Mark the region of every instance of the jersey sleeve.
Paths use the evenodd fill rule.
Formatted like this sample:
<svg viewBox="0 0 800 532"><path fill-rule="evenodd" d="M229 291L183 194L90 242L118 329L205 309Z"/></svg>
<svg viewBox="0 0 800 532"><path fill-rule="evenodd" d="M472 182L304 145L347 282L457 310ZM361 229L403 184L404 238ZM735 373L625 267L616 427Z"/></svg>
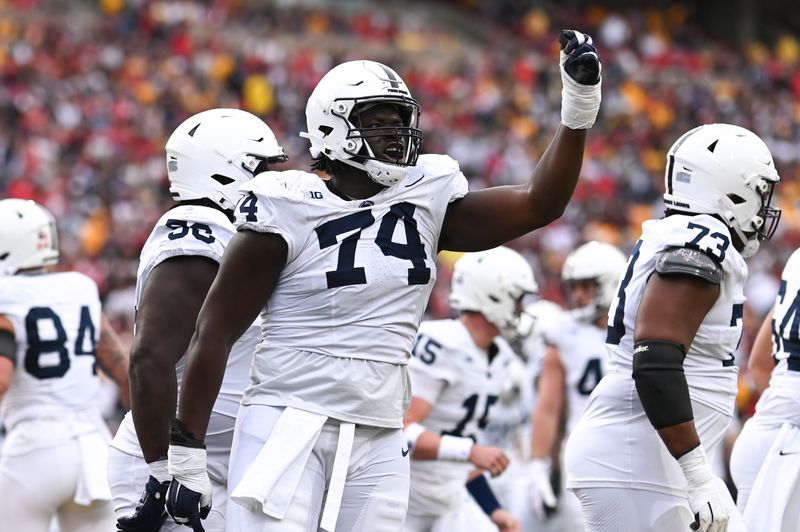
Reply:
<svg viewBox="0 0 800 532"><path fill-rule="evenodd" d="M429 154L419 156L418 169L422 177L410 176L406 179L422 179L426 178L431 182L441 182L445 187L445 193L449 195L448 204L464 197L469 191L468 181L460 169L458 162L447 155Z"/></svg>
<svg viewBox="0 0 800 532"><path fill-rule="evenodd" d="M436 404L441 394L448 385L455 380L451 363L454 358L453 354L440 334L423 323L420 328L413 349L413 356L409 362L409 370L413 395L426 401L430 404Z"/></svg>
<svg viewBox="0 0 800 532"><path fill-rule="evenodd" d="M288 249L287 263L294 259L302 246L302 242L307 236L297 229L303 226L308 216L307 206L304 200L302 184L310 179L321 180L317 176L303 172L287 171L283 172L265 172L240 187L240 198L236 208L236 219L235 224L238 230L248 230L264 233L273 233L280 236L286 241Z"/></svg>
<svg viewBox="0 0 800 532"><path fill-rule="evenodd" d="M150 270L165 260L178 256L200 256L209 258L220 263L225 248L235 230L222 213L213 213L220 216L199 216L194 210L178 208L168 212L161 218L154 228L143 252L143 258L148 264Z"/></svg>
<svg viewBox="0 0 800 532"><path fill-rule="evenodd" d="M667 218L670 222L662 226L659 236L664 250L672 248L688 248L701 251L717 263L726 274L746 275L746 266L742 257L733 245L729 228L717 218L709 215L697 215L695 216L675 216Z"/></svg>
<svg viewBox="0 0 800 532"><path fill-rule="evenodd" d="M9 316L23 316L27 309L24 301L25 297L13 288L14 276L0 276L0 315Z"/></svg>

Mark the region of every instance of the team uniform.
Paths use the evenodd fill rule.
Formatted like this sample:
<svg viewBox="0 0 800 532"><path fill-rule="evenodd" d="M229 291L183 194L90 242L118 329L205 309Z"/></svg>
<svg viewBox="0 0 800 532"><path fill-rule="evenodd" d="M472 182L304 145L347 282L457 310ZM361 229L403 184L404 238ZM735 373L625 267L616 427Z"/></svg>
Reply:
<svg viewBox="0 0 800 532"><path fill-rule="evenodd" d="M437 434L472 438L482 445L482 429L486 426L493 405L497 402L515 356L507 342L500 337L495 337L491 361L485 351L476 346L466 326L459 320L437 320L423 322L420 327L409 368L414 396L426 401L433 407L424 422L425 430ZM465 487L468 475L475 467L470 463L441 460L411 460L411 485L408 514L405 528L406 532L420 532L454 530L496 530L497 528L471 499Z"/></svg>
<svg viewBox="0 0 800 532"><path fill-rule="evenodd" d="M235 232L235 228L225 214L214 208L186 205L176 207L165 213L157 223L141 251L139 268L137 274L136 299L138 303L148 278L153 269L167 259L182 256L198 256L220 261L225 248ZM224 530L228 463L236 415L243 391L248 383L249 366L255 346L260 338L260 327L254 323L235 344L228 359L224 379L210 418L206 441L209 473L214 489L214 505L204 525L208 531ZM131 412L128 411L113 440L109 458L108 475L116 516L132 515L150 474L137 438ZM187 358L183 356L176 365L178 383L181 382ZM168 519L161 530L181 530L181 526Z"/></svg>
<svg viewBox="0 0 800 532"><path fill-rule="evenodd" d="M674 215L661 219L644 222L642 237L634 247L616 297L609 311L609 324L606 342L608 350L608 373L591 394L586 410L570 435L566 449L567 486L581 499L588 530L676 530L685 528L693 519L687 501L686 480L678 463L669 453L645 414L638 396L632 376L633 354L633 334L637 311L648 279L654 272L657 259L666 250L677 248L699 249L713 258L723 271L719 297L701 324L685 358L683 366L689 389L696 428L703 446L710 456L715 452L725 433L733 414L738 370L732 359L742 331L743 288L747 275L747 267L741 255L731 244L730 231L721 221L709 215ZM608 523L607 517L587 508L598 505L603 506L653 508L648 522L637 522L632 518L623 523ZM614 492L616 497L601 498ZM611 491L596 488L617 488Z"/></svg>
<svg viewBox="0 0 800 532"><path fill-rule="evenodd" d="M0 530L48 531L52 515L57 516L61 530L83 532L111 530L114 526L109 489L103 469L111 436L97 405L100 383L96 370L95 353L100 331L101 307L96 284L85 275L75 272L4 276L0 277L0 313L12 321L18 346L12 383L0 405L0 411L8 432L0 456Z"/></svg>
<svg viewBox="0 0 800 532"><path fill-rule="evenodd" d="M753 530L762 526L764 530L796 531L800 506L800 488L797 483L800 472L800 354L800 338L798 326L800 319L800 251L795 251L785 265L773 314L773 356L777 363L772 372L769 384L757 403L755 415L746 422L734 445L731 457L731 473L738 490L737 504ZM768 518L773 520L770 524L765 523Z"/></svg>
<svg viewBox="0 0 800 532"><path fill-rule="evenodd" d="M486 427L482 432L485 444L503 449L509 457L509 465L501 476L490 478L490 485L504 508L521 520L522 530L532 530L536 518L531 507L529 467L531 440L531 416L537 397L535 386L536 379L541 371L542 359L545 346L543 335L546 323L562 313L561 307L547 300L539 300L526 307L523 319L532 321L524 326L525 330L519 346L526 359L515 357L510 366L509 377L497 402L492 409L492 415Z"/></svg>
<svg viewBox="0 0 800 532"><path fill-rule="evenodd" d="M396 184L365 200L348 200L333 193L317 175L299 171L265 172L241 188L244 195L237 207L237 226L241 229L279 234L287 243L288 259L263 314L262 339L256 350L251 371L252 379L242 399L231 460L230 481L233 499L252 512L229 509L228 530L312 530L316 529L398 531L405 515L408 493L408 461L403 452L402 416L411 399L407 365L414 339L436 277L435 254L447 204L467 194L467 183L456 162L446 156L426 155Z"/></svg>

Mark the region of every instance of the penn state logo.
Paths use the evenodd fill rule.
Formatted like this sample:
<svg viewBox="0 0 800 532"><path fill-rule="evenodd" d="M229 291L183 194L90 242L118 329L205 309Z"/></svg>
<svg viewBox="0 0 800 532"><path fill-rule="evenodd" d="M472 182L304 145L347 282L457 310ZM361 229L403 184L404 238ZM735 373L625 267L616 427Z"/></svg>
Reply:
<svg viewBox="0 0 800 532"><path fill-rule="evenodd" d="M374 205L374 202L370 200L366 200L362 202L361 202L359 206L359 208L363 208L370 207Z"/></svg>

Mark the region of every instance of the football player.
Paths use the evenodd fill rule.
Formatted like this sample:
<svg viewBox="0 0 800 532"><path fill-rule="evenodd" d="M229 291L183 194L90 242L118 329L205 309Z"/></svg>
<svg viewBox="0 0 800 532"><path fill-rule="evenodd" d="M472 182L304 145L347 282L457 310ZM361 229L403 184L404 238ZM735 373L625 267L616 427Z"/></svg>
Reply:
<svg viewBox="0 0 800 532"><path fill-rule="evenodd" d="M0 529L32 532L47 532L54 517L62 531L105 532L113 528L114 518L108 484L104 474L110 432L97 405L100 386L97 365L118 384L123 400L128 397L128 358L101 309L97 286L93 280L79 272L54 272L59 256L55 219L49 212L34 201L17 199L0 199L0 384L0 411L8 432L0 456Z"/></svg>
<svg viewBox="0 0 800 532"><path fill-rule="evenodd" d="M756 253L760 243L773 235L781 211L771 206L772 194L779 177L766 144L750 130L727 124L708 124L688 131L673 144L667 155L664 199L667 216L643 223L643 234L634 246L608 318L608 372L591 395L583 417L571 433L566 449L567 484L580 498L587 530L624 532L684 530L691 523L692 530L707 531L742 530L743 522L723 481L712 472L711 459L725 434L734 410L738 371L733 354L740 339L747 267L743 259Z"/></svg>
<svg viewBox="0 0 800 532"><path fill-rule="evenodd" d="M545 521L556 512L557 497L563 501L559 512L559 523L548 526L548 530L582 530L583 525L578 502L571 494L565 497L555 493L551 483L551 456L560 456L561 442L570 432L582 414L589 396L604 374L606 357L605 339L608 312L626 264L626 258L621 251L607 243L592 241L578 247L567 256L562 268L562 278L571 311L560 314L558 319L546 323L543 335L546 346L537 380L537 401L532 413L530 483L533 510L540 521ZM561 471L561 464L555 464L555 469Z"/></svg>
<svg viewBox="0 0 800 532"><path fill-rule="evenodd" d="M420 325L409 366L413 395L410 406L404 417L408 448L412 450L410 501L405 527L406 532L426 532L454 530L519 530L519 521L500 507L483 473L499 476L508 464L508 457L501 449L483 444L481 432L489 422L491 408L497 402L516 355L505 338L516 336L523 296L538 290L530 266L521 255L507 247L498 247L487 251L465 254L454 265L450 298L451 307L461 313L457 319L425 321ZM470 476L467 488L489 519L474 511L464 488Z"/></svg>
<svg viewBox="0 0 800 532"><path fill-rule="evenodd" d="M230 470L231 498L240 505L229 505L229 530L301 530L396 531L402 528L408 501L409 469L401 420L410 400L407 361L436 276L434 258L439 250L470 251L489 249L559 218L574 189L582 162L586 132L596 117L600 99L600 62L589 37L569 30L561 34L562 123L528 183L470 192L456 161L445 155L420 154L419 106L402 79L390 67L371 61L353 61L336 66L322 78L307 101L306 116L314 168L329 174L327 181L304 171L266 173L244 186L236 211L238 227L200 313L181 390L177 420L173 423L169 466L174 479L166 503L174 516L200 526L199 510L209 499L204 442L211 410L231 344L261 311L263 339L257 348L248 385L239 413Z"/></svg>
<svg viewBox="0 0 800 532"><path fill-rule="evenodd" d="M167 470L167 452L169 441L169 421L175 414L177 390L186 362L183 356L189 343L200 306L216 274L224 250L235 231L232 219L239 186L267 168L270 164L287 159L270 128L256 116L238 109L212 109L189 117L174 130L166 144L166 160L170 191L177 205L162 216L153 229L141 252L136 287L136 327L130 363L132 410L127 414L113 440L108 472L119 530L145 532L160 530L167 516L164 504L170 476ZM206 443L208 454L208 471L216 503L206 522L208 530L223 531L228 462L236 413L248 376L250 360L260 336L258 324L251 323L233 345L220 391L213 406ZM163 529L183 529L171 521Z"/></svg>
<svg viewBox="0 0 800 532"><path fill-rule="evenodd" d="M800 428L800 313L800 251L795 251L785 265L777 298L773 309L763 322L750 356L749 366L769 366L773 368L768 386L759 399L754 416L746 422L734 445L730 460L731 474L738 491L737 505L743 513L750 530L771 530L783 532L796 532L800 521Z"/></svg>

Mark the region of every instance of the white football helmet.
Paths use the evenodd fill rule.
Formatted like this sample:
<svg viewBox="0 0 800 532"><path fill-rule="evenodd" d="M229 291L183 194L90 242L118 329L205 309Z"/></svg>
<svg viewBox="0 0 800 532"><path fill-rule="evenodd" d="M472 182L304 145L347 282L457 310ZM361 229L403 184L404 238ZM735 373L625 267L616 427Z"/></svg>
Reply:
<svg viewBox="0 0 800 532"><path fill-rule="evenodd" d="M696 214L712 214L720 217L745 246L741 252L744 257L752 256L758 249L760 240L768 240L776 230L781 210L770 206L774 187L780 180L768 147L756 134L742 127L726 124L708 124L692 129L677 140L668 152L665 176L665 192L663 196L667 209Z"/></svg>
<svg viewBox="0 0 800 532"><path fill-rule="evenodd" d="M57 264L59 257L58 243L55 219L50 212L32 200L12 199L2 199L0 203L0 272L4 275L12 275L23 269L37 268Z"/></svg>
<svg viewBox="0 0 800 532"><path fill-rule="evenodd" d="M238 190L241 184L251 179L257 174L267 169L267 164L285 161L287 157L271 129L259 118L243 110L219 108L198 113L187 119L176 128L166 143L166 159L171 195L176 202L207 198L225 210L233 210L238 199Z"/></svg>
<svg viewBox="0 0 800 532"><path fill-rule="evenodd" d="M590 241L573 250L567 257L562 267L562 279L568 290L570 283L581 281L594 281L597 286L593 300L586 306L572 309L573 316L585 321L593 321L599 317L606 314L616 294L618 284L626 269L627 259L625 255L613 245L597 241Z"/></svg>
<svg viewBox="0 0 800 532"><path fill-rule="evenodd" d="M498 328L503 336L510 340L517 336L521 309L521 299L526 294L538 292L538 286L534 278L533 272L527 260L514 250L503 246L488 250L464 254L454 265L451 284L450 305L454 310L481 312L487 320Z"/></svg>
<svg viewBox="0 0 800 532"><path fill-rule="evenodd" d="M371 179L383 186L390 186L397 183L405 177L408 167L416 164L422 140L422 133L418 126L420 106L412 97L404 81L389 67L373 61L361 60L343 63L330 70L319 82L309 98L306 109L308 132L299 134L311 141L310 153L314 159L323 156L340 161L367 172ZM361 128L359 112L376 104L390 104L396 106L403 120L403 127ZM381 135L401 137L405 147L405 152L401 162L391 161L376 158L366 138Z"/></svg>

